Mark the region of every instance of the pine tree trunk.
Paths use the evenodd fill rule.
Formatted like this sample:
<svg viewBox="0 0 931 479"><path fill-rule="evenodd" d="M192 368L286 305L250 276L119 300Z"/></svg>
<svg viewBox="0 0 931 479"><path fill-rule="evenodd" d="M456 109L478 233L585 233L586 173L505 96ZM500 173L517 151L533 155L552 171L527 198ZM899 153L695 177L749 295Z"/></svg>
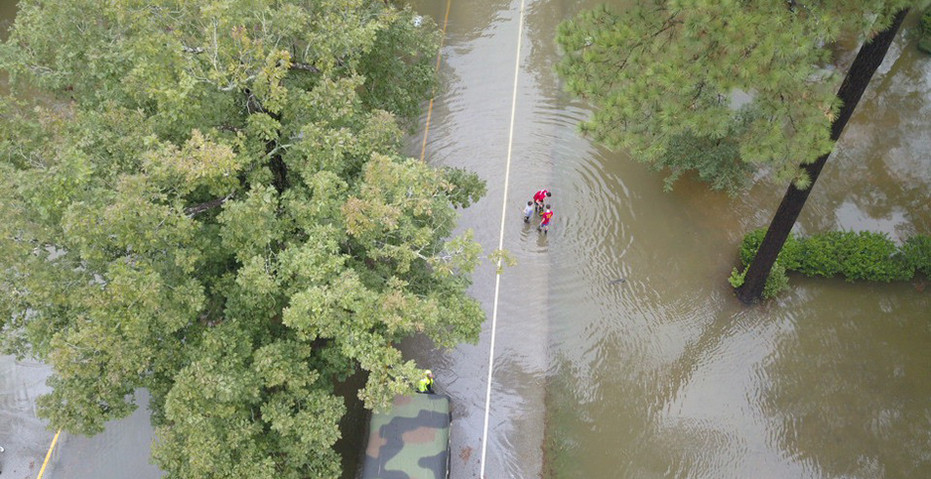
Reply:
<svg viewBox="0 0 931 479"><path fill-rule="evenodd" d="M830 153L819 156L815 162L801 166L810 178L810 186L803 191L790 184L776 212L760 247L750 265L745 277L743 285L737 289L737 297L747 305L761 298L767 278L819 175ZM904 9L897 13L890 26L862 45L837 94L842 104L839 114L832 124L831 139L836 142L852 114L875 71L882 62L908 10Z"/></svg>

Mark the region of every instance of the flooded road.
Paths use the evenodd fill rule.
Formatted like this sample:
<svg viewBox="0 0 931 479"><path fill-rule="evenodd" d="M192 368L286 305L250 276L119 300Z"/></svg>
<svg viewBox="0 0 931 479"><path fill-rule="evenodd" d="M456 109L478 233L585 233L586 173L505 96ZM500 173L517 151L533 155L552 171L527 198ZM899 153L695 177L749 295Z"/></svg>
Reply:
<svg viewBox="0 0 931 479"><path fill-rule="evenodd" d="M563 94L553 68L558 59L554 38L557 23L596 2L560 0L527 2L519 69L515 130L504 245L520 262L501 277L487 452L486 478L866 478L931 477L931 298L925 284L864 285L791 277L792 290L776 301L748 309L736 302L725 279L735 261L737 243L745 232L767 224L786 185L761 184L735 200L706 190L703 185L683 179L670 194L662 193L662 178L620 152L607 152L577 135L577 123L589 115L588 106ZM798 226L803 233L843 229L885 231L898 239L931 231L928 206L931 181L931 62L900 34L814 190ZM430 163L471 168L488 182L488 195L463 214L462 222L490 252L498 243L519 21L519 1L452 1L438 93L425 150ZM438 374L438 389L453 396L452 479L479 477L490 329L488 321L479 343L440 353L420 339L404 344L410 355ZM158 477L159 472L147 462L151 432L143 405L131 418L111 425L105 434L91 439L63 436L45 478ZM37 364L0 357L3 391L0 442L5 477L35 477L52 435L34 415L32 400L43 391L47 371ZM554 223L547 238L520 222L520 209L534 191L544 186L553 191ZM492 316L495 269L488 263L477 272L471 292ZM445 0L415 0L413 7L443 23ZM410 155L419 158L422 136L410 138Z"/></svg>
<svg viewBox="0 0 931 479"><path fill-rule="evenodd" d="M130 477L137 479L154 479L163 475L157 468L149 463L150 445L153 439L147 407L148 395L143 389L135 396L140 407L130 417L109 423L105 432L90 438L62 433L42 477L46 479L73 479L84 478L119 479ZM0 445L4 450L0 455L0 474L3 478L24 479L36 479L55 433L47 428L47 421L36 416L35 401L38 396L50 392L45 382L51 373L50 367L33 360L17 360L10 356L0 356Z"/></svg>
<svg viewBox="0 0 931 479"><path fill-rule="evenodd" d="M45 422L35 416L35 400L37 396L49 392L45 382L50 373L49 368L42 363L27 360L19 361L9 356L0 356L0 446L3 450L0 454L0 473L5 478L33 478L40 468L52 436L45 428Z"/></svg>
<svg viewBox="0 0 931 479"><path fill-rule="evenodd" d="M620 152L608 152L577 135L577 123L589 114L588 106L563 94L553 68L559 57L553 41L558 22L597 2L530 1L526 8L504 244L520 261L501 278L486 477L874 478L931 477L931 301L924 282L884 285L791 277L792 290L772 303L746 309L735 300L726 279L735 261L737 241L750 229L767 225L786 185L763 183L736 199L707 191L704 185L685 179L670 194L662 193L662 178ZM928 206L931 181L931 65L901 33L815 188L796 230L805 233L835 229L885 231L898 240L931 230ZM444 83L435 104L426 150L428 162L471 168L488 181L489 194L462 217L488 251L497 246L520 2L482 1L452 2L441 76ZM412 356L437 371L441 388L455 399L451 478L478 478L490 330L488 322L479 344L439 353L414 340L406 345ZM518 215L523 202L542 185L553 191L554 226L547 238L523 226ZM477 274L472 291L492 317L495 274L490 264ZM445 1L414 1L414 8L442 22ZM422 137L410 139L410 154L419 156Z"/></svg>

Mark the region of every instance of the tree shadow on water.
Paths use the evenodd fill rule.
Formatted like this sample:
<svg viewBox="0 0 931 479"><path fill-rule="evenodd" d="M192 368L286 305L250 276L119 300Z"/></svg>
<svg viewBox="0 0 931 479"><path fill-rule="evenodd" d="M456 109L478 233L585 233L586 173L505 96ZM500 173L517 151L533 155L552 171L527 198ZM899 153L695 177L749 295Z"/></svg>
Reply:
<svg viewBox="0 0 931 479"><path fill-rule="evenodd" d="M867 311L843 318L804 317L798 321L794 334L785 338L762 367L770 379L761 394L763 412L772 419L775 440L788 455L817 466L822 472L821 477L871 478L888 477L931 477L931 385L926 379L931 376L931 333L926 318L897 317L895 308L888 308L893 312Z"/></svg>

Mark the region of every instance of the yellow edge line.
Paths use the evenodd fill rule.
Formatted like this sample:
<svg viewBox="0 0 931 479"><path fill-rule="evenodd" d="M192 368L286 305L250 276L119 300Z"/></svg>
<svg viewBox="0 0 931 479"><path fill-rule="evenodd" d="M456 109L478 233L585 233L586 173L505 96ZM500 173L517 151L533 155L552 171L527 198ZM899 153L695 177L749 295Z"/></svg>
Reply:
<svg viewBox="0 0 931 479"><path fill-rule="evenodd" d="M441 42L438 50L435 70L438 74L441 62L441 54L445 39L451 2L451 0L447 0L446 8L442 30ZM429 131L432 114L433 105L436 92L435 86L429 103L428 112L423 140L422 143L422 150L420 160L424 162L426 144Z"/></svg>
<svg viewBox="0 0 931 479"><path fill-rule="evenodd" d="M58 440L61 432L60 428L56 433L52 441L47 453L44 461L38 474L37 479L41 479L42 478Z"/></svg>

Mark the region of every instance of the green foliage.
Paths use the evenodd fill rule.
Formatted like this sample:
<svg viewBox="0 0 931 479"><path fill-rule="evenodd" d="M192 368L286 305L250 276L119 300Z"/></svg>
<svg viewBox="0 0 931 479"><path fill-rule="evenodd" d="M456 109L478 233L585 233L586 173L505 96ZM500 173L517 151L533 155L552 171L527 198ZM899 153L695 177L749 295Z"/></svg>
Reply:
<svg viewBox="0 0 931 479"><path fill-rule="evenodd" d="M152 455L169 478L234 477L302 478L338 476L339 461L331 447L339 437L338 422L345 408L333 385L362 370L368 379L358 394L370 408L386 403L396 393L410 391L421 370L393 346L406 335L425 334L443 347L477 339L484 312L467 293L471 273L483 255L470 230L453 238L458 212L482 196L486 185L475 175L462 170L438 169L400 155L402 130L432 88L437 32L432 24L382 2L339 0L325 2L153 1L23 1L8 42L0 46L0 66L10 77L11 94L0 97L0 336L4 351L35 355L53 366L52 393L39 399L39 414L73 433L99 433L106 421L129 415L133 390L148 387L159 440Z"/></svg>
<svg viewBox="0 0 931 479"><path fill-rule="evenodd" d="M906 263L917 272L924 274L927 278L931 278L931 236L919 235L908 239L903 246L902 251Z"/></svg>
<svg viewBox="0 0 931 479"><path fill-rule="evenodd" d="M739 255L741 263L745 265L749 265L763 241L764 237L766 233L766 229L761 228L748 233L740 244ZM790 235L787 239L782 249L777 257L777 261L783 265L788 270L797 270L799 267L800 249L802 244L796 236Z"/></svg>
<svg viewBox="0 0 931 479"><path fill-rule="evenodd" d="M497 265L496 270L497 274L502 274L507 267L512 267L517 265L517 258L507 250L503 249L497 249L488 256L489 260Z"/></svg>
<svg viewBox="0 0 931 479"><path fill-rule="evenodd" d="M764 299L770 299L775 297L780 293L788 289L788 277L786 273L786 268L778 262L775 262L764 287L764 290L762 295ZM729 284L735 289L743 285L748 267L741 269L733 268L732 272L728 279Z"/></svg>
<svg viewBox="0 0 931 479"><path fill-rule="evenodd" d="M919 34L918 49L924 52L931 54L931 9L927 9L923 14L919 22L919 29L918 36Z"/></svg>
<svg viewBox="0 0 931 479"><path fill-rule="evenodd" d="M767 279L762 295L764 299L770 299L775 297L782 292L788 289L788 278L785 267L777 261L775 262Z"/></svg>
<svg viewBox="0 0 931 479"><path fill-rule="evenodd" d="M835 95L840 77L831 68L831 45L843 35L855 34L863 38L885 27L897 11L911 3L907 0L872 0L851 3L839 0L803 3L762 1L731 2L640 0L622 12L603 4L559 25L557 41L566 53L558 68L570 93L590 100L595 108L592 118L581 126L583 131L610 148L627 148L637 159L669 172L666 188L685 170L694 170L714 188L733 191L745 183L749 172L764 164L778 179L794 181L802 187L808 180L797 166L800 161L811 161L832 148L828 132L838 107Z"/></svg>
<svg viewBox="0 0 931 479"><path fill-rule="evenodd" d="M844 241L845 236L844 232L833 231L813 236L805 240L799 268L800 272L808 276L814 276L833 277L841 273L844 259L843 250L848 249Z"/></svg>
<svg viewBox="0 0 931 479"><path fill-rule="evenodd" d="M361 65L368 73L364 87L371 93L365 97L368 106L374 109L382 109L398 113L401 118L414 119L419 112L422 99L429 96L435 85L434 69L440 33L429 17L421 17L408 10L400 11L378 32L373 47L361 60ZM413 121L407 121L408 126L414 126Z"/></svg>
<svg viewBox="0 0 931 479"><path fill-rule="evenodd" d="M844 247L841 251L842 262L841 275L850 280L865 280L886 282L910 280L914 275L914 270L907 267L899 253L899 249L887 234L864 231L856 233L849 233L848 239L842 243Z"/></svg>
<svg viewBox="0 0 931 479"><path fill-rule="evenodd" d="M735 290L744 284L747 268L740 270L735 267L732 271L728 279L729 283Z"/></svg>
<svg viewBox="0 0 931 479"><path fill-rule="evenodd" d="M445 167L444 172L450 184L450 190L449 194L454 205L459 208L466 208L483 196L486 192L486 184L475 174L459 168Z"/></svg>
<svg viewBox="0 0 931 479"><path fill-rule="evenodd" d="M746 184L750 168L748 164L740 161L739 145L727 137L715 139L707 137L700 138L689 134L682 134L671 138L664 153L652 162L651 167L659 171L669 171L663 183L666 190L671 191L674 183L684 173L694 170L699 179L709 184L712 189L735 194Z"/></svg>
<svg viewBox="0 0 931 479"><path fill-rule="evenodd" d="M914 269L906 266L899 256L899 249L886 234L869 232L830 232L808 238L804 243L801 253L799 271L809 276L818 276L831 277L840 275L851 281L856 280L882 281L883 282L908 280L914 275Z"/></svg>
<svg viewBox="0 0 931 479"><path fill-rule="evenodd" d="M906 281L912 278L916 271L927 275L931 268L931 237L919 235L910 239L899 248L885 233L865 232L843 232L833 231L803 238L791 234L779 255L777 263L786 270L799 272L807 276L833 277L841 276L850 281L860 280L885 282ZM766 229L758 229L746 235L740 246L741 264L749 264L762 241Z"/></svg>

